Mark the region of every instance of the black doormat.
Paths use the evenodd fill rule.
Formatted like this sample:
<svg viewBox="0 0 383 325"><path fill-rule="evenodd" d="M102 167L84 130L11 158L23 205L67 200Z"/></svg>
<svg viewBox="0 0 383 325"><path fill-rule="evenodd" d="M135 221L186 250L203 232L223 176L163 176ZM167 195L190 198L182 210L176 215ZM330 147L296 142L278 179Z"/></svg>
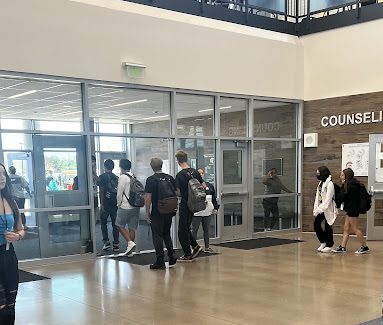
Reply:
<svg viewBox="0 0 383 325"><path fill-rule="evenodd" d="M19 270L19 283L23 283L27 282L45 280L50 278L46 277L36 274L21 270Z"/></svg>
<svg viewBox="0 0 383 325"><path fill-rule="evenodd" d="M142 253L136 254L131 257L123 256L110 256L109 258L114 260L131 263L131 264L142 265L142 266L149 265L155 262L156 258L156 256L154 252L149 252L151 253ZM201 251L197 258L217 255L220 254L215 252L213 253L206 253L202 251ZM184 254L182 254L182 250L176 250L175 255L177 258ZM165 261L167 261L167 259L165 256ZM165 254L166 256L166 251Z"/></svg>
<svg viewBox="0 0 383 325"><path fill-rule="evenodd" d="M359 325L382 325L383 323L383 317L382 317L380 318L379 318L372 320L369 321L361 324Z"/></svg>
<svg viewBox="0 0 383 325"><path fill-rule="evenodd" d="M281 238L263 237L265 238L260 238L240 241L221 243L223 244L216 244L216 246L246 250L275 246L288 244L302 242L304 241L299 240L294 240Z"/></svg>

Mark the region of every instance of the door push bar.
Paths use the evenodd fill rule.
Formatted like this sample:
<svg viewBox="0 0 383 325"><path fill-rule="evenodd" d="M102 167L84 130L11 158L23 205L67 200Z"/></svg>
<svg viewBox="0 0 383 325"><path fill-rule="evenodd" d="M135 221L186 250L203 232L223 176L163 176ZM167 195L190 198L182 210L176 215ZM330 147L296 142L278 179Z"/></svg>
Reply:
<svg viewBox="0 0 383 325"><path fill-rule="evenodd" d="M372 195L377 194L383 194L383 189L381 190L375 190L373 186L370 187L370 192Z"/></svg>

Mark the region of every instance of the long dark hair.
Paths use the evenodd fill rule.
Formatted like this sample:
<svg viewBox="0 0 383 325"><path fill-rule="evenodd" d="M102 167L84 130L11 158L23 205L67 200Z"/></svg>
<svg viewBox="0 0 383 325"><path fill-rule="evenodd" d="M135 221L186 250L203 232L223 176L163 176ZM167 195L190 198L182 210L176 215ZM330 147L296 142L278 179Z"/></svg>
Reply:
<svg viewBox="0 0 383 325"><path fill-rule="evenodd" d="M328 179L327 178L331 175L331 173L327 166L321 166L316 170L318 170L320 177L321 181L324 182Z"/></svg>
<svg viewBox="0 0 383 325"><path fill-rule="evenodd" d="M345 177L344 189L347 194L347 192L348 186L351 181L356 181L356 179L354 177L354 173L352 169L351 168L347 168L342 171L344 173Z"/></svg>
<svg viewBox="0 0 383 325"><path fill-rule="evenodd" d="M4 188L0 191L2 199L7 201L9 205L10 206L15 219L14 228L16 231L18 222L20 215L18 207L13 197L12 193L11 186L10 187L11 182L6 169L4 165L1 162L0 164L4 169L6 179L6 183ZM4 206L4 210L5 212L5 208Z"/></svg>

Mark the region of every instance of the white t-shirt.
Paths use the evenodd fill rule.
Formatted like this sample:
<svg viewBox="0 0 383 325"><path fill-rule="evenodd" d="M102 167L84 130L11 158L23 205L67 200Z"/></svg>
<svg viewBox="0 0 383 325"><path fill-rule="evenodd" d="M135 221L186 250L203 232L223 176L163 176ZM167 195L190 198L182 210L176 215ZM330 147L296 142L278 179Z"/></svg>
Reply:
<svg viewBox="0 0 383 325"><path fill-rule="evenodd" d="M129 198L130 184L130 177L125 174L122 174L119 178L117 190L117 206L122 209L133 209L134 207L130 205L127 199L128 196ZM129 175L133 176L132 172L128 172Z"/></svg>

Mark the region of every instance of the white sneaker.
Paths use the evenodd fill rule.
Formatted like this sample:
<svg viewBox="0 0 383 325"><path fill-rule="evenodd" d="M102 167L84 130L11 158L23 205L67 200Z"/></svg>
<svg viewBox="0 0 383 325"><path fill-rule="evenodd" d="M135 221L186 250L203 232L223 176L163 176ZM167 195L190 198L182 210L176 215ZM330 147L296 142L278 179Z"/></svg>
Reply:
<svg viewBox="0 0 383 325"><path fill-rule="evenodd" d="M321 252L324 253L328 253L332 252L332 247L326 247L322 249Z"/></svg>
<svg viewBox="0 0 383 325"><path fill-rule="evenodd" d="M321 244L317 249L317 251L322 251L322 248L323 250L326 246L326 243L321 243Z"/></svg>
<svg viewBox="0 0 383 325"><path fill-rule="evenodd" d="M131 254L134 249L135 249L136 245L133 241L130 241L127 246L127 248L124 254L126 256L130 255L130 252Z"/></svg>

